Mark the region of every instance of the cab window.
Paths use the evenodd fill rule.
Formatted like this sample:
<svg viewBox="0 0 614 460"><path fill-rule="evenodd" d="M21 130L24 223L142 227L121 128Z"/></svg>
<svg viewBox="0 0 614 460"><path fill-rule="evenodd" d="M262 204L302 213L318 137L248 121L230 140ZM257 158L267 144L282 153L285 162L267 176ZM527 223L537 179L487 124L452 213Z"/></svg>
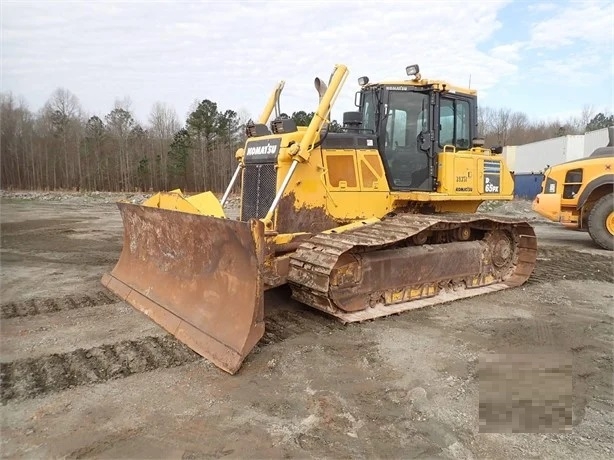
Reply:
<svg viewBox="0 0 614 460"><path fill-rule="evenodd" d="M362 111L363 120L362 129L366 130L366 132L372 133L376 133L376 99L375 94L372 90L363 94L363 98Z"/></svg>
<svg viewBox="0 0 614 460"><path fill-rule="evenodd" d="M385 127L385 133L384 148L382 153L387 166L389 182L392 189L397 190L430 190L430 158L427 151L422 150L418 144L418 133L428 126L429 94L424 92L412 91L393 91L388 92L388 109L384 119Z"/></svg>
<svg viewBox="0 0 614 460"><path fill-rule="evenodd" d="M406 143L407 112L403 110L394 109L390 111L389 119L389 123L387 123L387 132L388 138L392 140L392 144L396 147L404 147Z"/></svg>
<svg viewBox="0 0 614 460"><path fill-rule="evenodd" d="M466 149L470 148L470 121L469 102L463 100L447 98L442 98L440 102L440 118L439 123L440 127L439 136L439 142L440 148L448 144L460 149Z"/></svg>

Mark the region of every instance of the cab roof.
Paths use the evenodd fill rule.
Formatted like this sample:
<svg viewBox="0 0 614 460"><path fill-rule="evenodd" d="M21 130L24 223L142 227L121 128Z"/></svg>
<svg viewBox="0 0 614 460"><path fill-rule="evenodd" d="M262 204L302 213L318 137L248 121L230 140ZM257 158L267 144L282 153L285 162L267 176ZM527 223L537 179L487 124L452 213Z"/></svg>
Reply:
<svg viewBox="0 0 614 460"><path fill-rule="evenodd" d="M391 80L384 80L376 82L369 82L361 88L377 87L380 86L402 86L425 87L430 87L439 91L446 91L465 94L474 96L477 95L477 90L453 85L445 81L439 80L420 79L416 80L412 79L400 80L393 79Z"/></svg>

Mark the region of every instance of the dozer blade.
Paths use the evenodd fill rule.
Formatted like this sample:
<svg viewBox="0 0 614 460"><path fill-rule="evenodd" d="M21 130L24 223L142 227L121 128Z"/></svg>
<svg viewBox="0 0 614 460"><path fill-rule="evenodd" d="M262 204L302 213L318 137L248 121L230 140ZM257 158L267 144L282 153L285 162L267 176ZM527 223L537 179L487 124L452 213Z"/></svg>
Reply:
<svg viewBox="0 0 614 460"><path fill-rule="evenodd" d="M118 203L124 226L123 248L119 260L111 273L103 276L102 283L113 292L150 318L192 349L232 375L239 369L243 360L264 334L263 286L260 269L263 258L263 224L259 221L253 220L247 223L161 208L124 203Z"/></svg>

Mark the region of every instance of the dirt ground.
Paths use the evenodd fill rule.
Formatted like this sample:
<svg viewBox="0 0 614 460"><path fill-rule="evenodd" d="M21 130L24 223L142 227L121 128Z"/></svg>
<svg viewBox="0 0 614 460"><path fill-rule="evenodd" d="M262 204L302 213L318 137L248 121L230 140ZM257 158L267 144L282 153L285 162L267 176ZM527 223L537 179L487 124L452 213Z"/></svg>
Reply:
<svg viewBox="0 0 614 460"><path fill-rule="evenodd" d="M358 324L345 325L292 301L285 286L265 293L267 333L233 377L208 363L102 287L99 280L117 262L122 244L122 224L113 194L2 194L1 211L1 451L4 458L435 458L612 458L614 452L612 362L614 299L612 254L595 248L587 234L566 230L535 217L526 201L489 207L486 212L525 215L533 221L539 238L539 257L534 276L522 287Z"/></svg>

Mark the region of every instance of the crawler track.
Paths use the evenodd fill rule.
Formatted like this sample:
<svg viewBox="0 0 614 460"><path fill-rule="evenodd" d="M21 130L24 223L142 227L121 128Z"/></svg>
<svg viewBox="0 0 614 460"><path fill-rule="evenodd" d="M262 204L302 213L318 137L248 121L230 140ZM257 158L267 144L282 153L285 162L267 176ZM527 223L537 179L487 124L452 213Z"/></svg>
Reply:
<svg viewBox="0 0 614 460"><path fill-rule="evenodd" d="M7 363L0 363L1 401L3 405L12 400L31 398L77 386L107 381L153 370L159 368L170 368L201 359L200 356L170 336L146 337L137 340L120 342L87 349L80 349L60 354L53 354L31 359L22 359Z"/></svg>
<svg viewBox="0 0 614 460"><path fill-rule="evenodd" d="M534 268L537 255L537 243L533 229L525 220L457 214L453 215L435 215L399 214L381 221L338 233L326 232L319 234L302 244L291 258L288 279L295 299L333 315L345 322L361 321L397 313L407 310L468 297L521 285L528 279Z"/></svg>
<svg viewBox="0 0 614 460"><path fill-rule="evenodd" d="M56 298L35 298L20 302L12 302L1 304L0 318L5 319L30 316L47 313L52 313L60 311L97 306L118 302L118 299L103 291L99 291L90 295L86 294L82 295L68 295Z"/></svg>

